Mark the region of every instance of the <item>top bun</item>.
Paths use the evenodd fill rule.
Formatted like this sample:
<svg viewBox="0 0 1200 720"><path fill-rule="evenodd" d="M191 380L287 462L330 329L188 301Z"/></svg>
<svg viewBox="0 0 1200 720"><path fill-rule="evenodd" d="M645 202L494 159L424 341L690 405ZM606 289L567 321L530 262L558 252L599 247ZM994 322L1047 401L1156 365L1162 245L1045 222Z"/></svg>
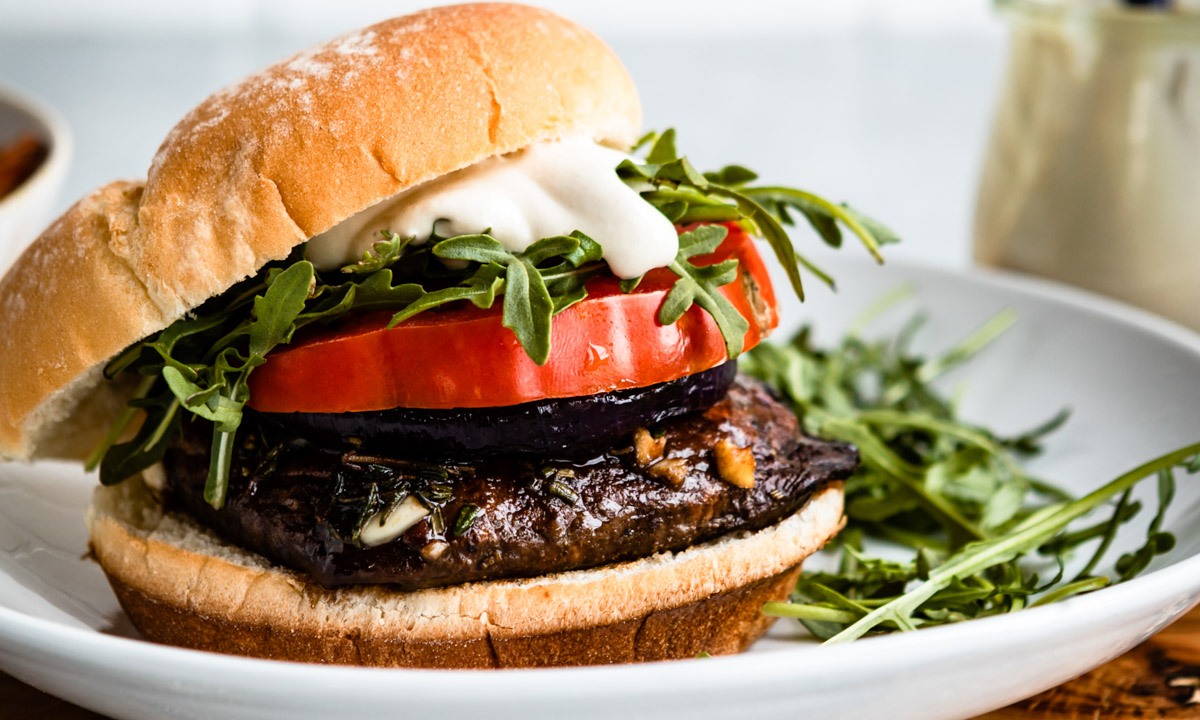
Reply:
<svg viewBox="0 0 1200 720"><path fill-rule="evenodd" d="M209 97L174 128L155 155L145 183L112 183L87 196L42 233L0 282L0 457L78 457L104 432L114 409L123 403L120 387L100 381L103 364L124 348L171 324L190 310L351 215L405 189L493 156L564 136L584 136L615 147L629 147L640 127L640 106L632 81L614 53L586 29L544 10L510 4L473 4L437 8L389 20L299 53Z"/></svg>

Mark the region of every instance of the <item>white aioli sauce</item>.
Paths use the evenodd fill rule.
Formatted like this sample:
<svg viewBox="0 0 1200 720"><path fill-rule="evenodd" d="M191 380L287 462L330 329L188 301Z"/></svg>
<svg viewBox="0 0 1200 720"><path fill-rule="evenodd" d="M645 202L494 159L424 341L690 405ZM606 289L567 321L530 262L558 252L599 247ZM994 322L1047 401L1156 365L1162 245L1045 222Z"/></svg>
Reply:
<svg viewBox="0 0 1200 720"><path fill-rule="evenodd" d="M519 252L540 239L580 231L601 244L604 259L618 278L633 278L670 263L678 252L678 236L671 222L619 178L614 170L626 155L581 137L537 144L510 154L491 158L404 191L354 215L309 241L307 256L320 270L334 269L359 260L380 237L381 229L415 239L417 245L428 240L436 222L437 232L442 238L488 231L509 251Z"/></svg>

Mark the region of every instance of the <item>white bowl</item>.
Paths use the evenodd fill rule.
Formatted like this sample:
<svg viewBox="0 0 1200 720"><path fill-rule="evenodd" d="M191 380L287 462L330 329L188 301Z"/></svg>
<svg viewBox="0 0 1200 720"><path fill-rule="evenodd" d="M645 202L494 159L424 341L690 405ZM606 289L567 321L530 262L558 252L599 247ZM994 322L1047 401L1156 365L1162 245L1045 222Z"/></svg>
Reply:
<svg viewBox="0 0 1200 720"><path fill-rule="evenodd" d="M50 221L55 201L65 179L73 149L73 138L68 126L61 116L46 103L9 85L0 84L0 144L7 144L23 133L32 132L49 145L49 153L34 173L9 194L0 199L0 276L4 273L20 254Z"/></svg>

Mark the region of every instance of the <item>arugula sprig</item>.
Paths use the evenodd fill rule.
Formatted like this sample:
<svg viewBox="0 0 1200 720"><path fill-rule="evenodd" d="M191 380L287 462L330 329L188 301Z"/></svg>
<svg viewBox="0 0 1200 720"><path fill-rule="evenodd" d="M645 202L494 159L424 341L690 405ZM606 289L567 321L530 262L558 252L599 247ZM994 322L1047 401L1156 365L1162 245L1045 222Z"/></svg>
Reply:
<svg viewBox="0 0 1200 720"><path fill-rule="evenodd" d="M1146 569L1155 556L1171 550L1175 539L1162 529L1165 511L1173 496L1176 471L1200 472L1200 444L1191 445L1145 463L1080 499L1026 473L1020 460L1039 452L1043 438L1067 421L1065 410L1034 430L1008 439L961 421L955 407L929 383L973 357L1016 321L1012 312L1001 313L956 346L931 359L914 355L909 347L924 318L917 316L893 340L867 341L860 335L872 318L909 293L903 289L870 308L837 348L817 349L805 328L786 346L761 345L745 357L741 368L766 380L794 405L809 433L857 444L863 466L845 485L847 526L834 542L839 559L836 571L804 573L789 602L766 604L766 614L799 619L817 638L838 643L873 633L904 631L1003 613L1052 602L1130 579ZM1137 514L1141 506L1130 498L1131 487L1150 476L1158 479L1158 508L1142 547L1117 559L1115 578L1094 574L1119 528ZM906 562L871 556L863 545L868 536L914 552ZM1065 578L1065 560L1088 541L1099 541L1085 566L1072 579ZM1117 498L1109 516L1087 527L1068 531L1068 525ZM1047 565L1058 570L1048 579L1038 578Z"/></svg>
<svg viewBox="0 0 1200 720"><path fill-rule="evenodd" d="M797 252L784 226L795 226L794 212L800 213L828 246L842 246L842 225L850 230L878 262L882 262L880 246L899 241L897 235L884 225L863 215L844 204L836 204L807 191L777 186L752 186L758 177L752 170L733 164L715 172L701 173L676 149L676 134L673 128L661 133L651 132L641 138L635 147L650 146L643 163L626 160L616 168L619 175L676 224L685 225L701 222L745 221L751 224L768 242L786 273L796 295L803 301L804 291L799 268L805 268L831 287L835 285L832 277Z"/></svg>
<svg viewBox="0 0 1200 720"><path fill-rule="evenodd" d="M709 265L696 266L690 261L694 256L713 253L727 236L726 228L719 226L702 226L680 236L680 249L677 257L668 267L679 277L665 298L659 312L659 322L665 325L674 324L695 302L713 317L724 338L728 357L733 358L741 354L744 346L744 337L749 328L749 322L718 289L738 278L737 260L732 259Z"/></svg>
<svg viewBox="0 0 1200 720"><path fill-rule="evenodd" d="M127 349L106 367L107 377L130 373L142 376L133 399L92 456L88 467L100 466L101 482L115 484L160 461L186 414L213 423L212 453L204 498L217 508L224 503L235 440L249 396L249 376L277 346L287 344L299 329L315 323L328 323L351 312L394 310L391 325L449 303L468 302L486 309L502 298L502 319L535 363L546 363L552 345L552 317L587 297L586 281L608 271L599 242L579 232L542 239L520 252L510 252L486 232L443 239L435 229L425 243L384 232L361 259L334 272L320 272L304 258L304 245L285 261L273 263L154 336ZM828 283L833 280L795 252L783 226L792 224L791 210L801 212L829 245L841 244L839 222L856 234L877 257L878 246L895 238L888 229L846 208L796 189L748 186L756 175L737 165L703 175L676 151L673 130L647 136L650 147L643 163L624 161L615 171L672 221L681 224L740 221L759 229L780 258L801 297L799 266L807 267ZM711 315L724 336L729 357L740 354L748 322L719 291L739 276L734 259L707 265L697 259L717 248L728 232L724 227L698 227L681 234L679 254L668 267L679 277L659 311L659 321L673 324L695 303ZM131 441L117 442L140 414L143 423ZM633 292L641 278L622 280L622 291Z"/></svg>

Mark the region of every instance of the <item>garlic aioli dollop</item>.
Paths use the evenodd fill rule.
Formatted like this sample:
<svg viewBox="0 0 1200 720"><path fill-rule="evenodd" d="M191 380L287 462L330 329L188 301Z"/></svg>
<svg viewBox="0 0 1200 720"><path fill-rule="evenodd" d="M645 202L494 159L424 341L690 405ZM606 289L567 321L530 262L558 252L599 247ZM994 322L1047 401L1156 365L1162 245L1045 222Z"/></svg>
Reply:
<svg viewBox="0 0 1200 720"><path fill-rule="evenodd" d="M615 169L626 154L579 137L539 143L509 154L493 157L404 191L358 213L309 240L307 257L319 269L330 270L355 262L380 239L381 229L414 239L414 245L427 242L435 225L438 236L446 237L489 231L510 252L522 251L539 239L570 234L577 229L602 245L604 259L618 278L634 278L674 260L678 251L678 236L672 223L617 176Z"/></svg>

